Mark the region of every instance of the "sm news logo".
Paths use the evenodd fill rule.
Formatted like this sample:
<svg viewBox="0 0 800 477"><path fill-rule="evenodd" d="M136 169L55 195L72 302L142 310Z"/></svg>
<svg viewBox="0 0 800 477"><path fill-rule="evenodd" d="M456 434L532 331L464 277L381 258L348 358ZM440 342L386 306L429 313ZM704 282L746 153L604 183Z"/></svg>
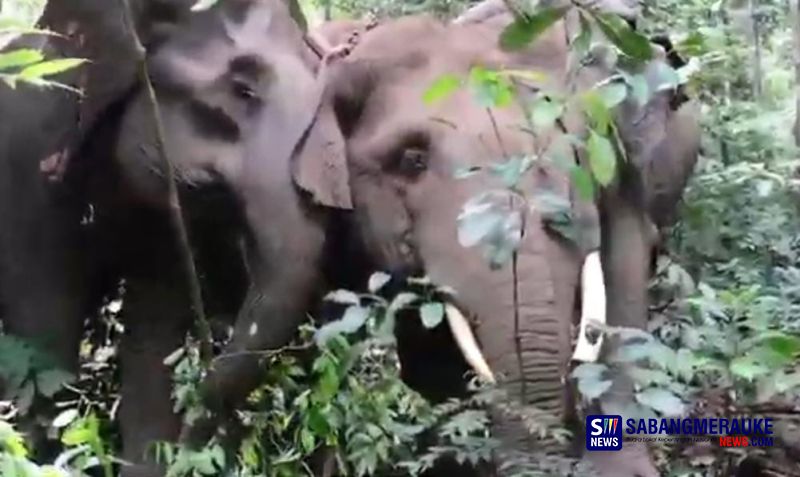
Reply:
<svg viewBox="0 0 800 477"><path fill-rule="evenodd" d="M617 451L622 449L622 420L620 415L590 415L586 417L586 449L592 451Z"/></svg>

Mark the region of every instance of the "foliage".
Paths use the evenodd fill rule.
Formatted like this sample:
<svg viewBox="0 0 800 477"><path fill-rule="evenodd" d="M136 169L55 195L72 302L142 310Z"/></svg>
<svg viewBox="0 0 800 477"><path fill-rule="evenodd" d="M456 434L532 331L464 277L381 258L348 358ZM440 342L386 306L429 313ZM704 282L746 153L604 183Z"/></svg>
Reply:
<svg viewBox="0 0 800 477"><path fill-rule="evenodd" d="M712 0L665 0L647 3L642 32L670 33L677 50L691 60L681 71L661 70L659 88L686 87L703 105L705 134L701 161L687 189L679 223L667 233L669 254L659 256L653 286L649 330L603 329L624 344L603 363L582 364L571 373L584 400L604 402L615 380L630 379L636 399L625 409L607 409L629 417L751 414L786 407L796 410L800 394L800 287L797 192L797 148L789 130L796 113L790 21L782 1L761 0L753 12ZM236 439L219 432L205 448L196 451L168 444L158 445L157 456L168 465L170 477L223 475L283 477L312 474L321 467L361 476L382 473L420 475L444 455L472 465L484 462L499 449L487 426L493 412L511 413L521 418L533 436L564 440L569 436L548 413L513 402L502 390L474 383L469 398L429 404L401 381L393 328L398 319L418 318L427 329L441 326L451 290L438 288L425 279L411 280L404 290L387 298L389 275L378 273L370 277L367 294L338 290L326 298L343 309L341 318L320 327L305 326L293 346L263 353L266 375L229 426ZM579 194L587 200L613 181L622 158L613 119L614 108L630 97L644 103L653 92L632 66L653 54L645 37L617 18L571 2L580 12L580 27L572 39L579 66L592 59L612 65L613 76L571 96L543 90L528 105L528 129L535 134L555 128L568 110L582 110L592 128L586 138L565 137L571 146L584 148L590 160L587 169L571 164L551 149L532 149L528 155L501 158L489 168L464 167L457 177L488 173L499 186L467 201L459 218L458 238L462 246L482 246L490 264L498 268L513 258L529 208L548 214L564 235L575 239L568 199L526 190L526 174L537 161L551 161L568 172ZM50 426L66 448L51 467L32 464L22 435L6 420L0 420L0 474L14 476L65 475L95 467L107 475L112 473L116 398L114 383L114 353L118 324L107 335L84 346L82 372ZM35 395L50 398L72 379L51 365L31 344L0 335L0 371L18 411L26 414ZM443 102L458 88L468 88L487 112L514 104L516 83L542 79L542 72L475 68L465 77L446 75L437 79L421 99L427 103ZM204 416L198 385L206 373L193 342L166 359L174 368L174 406L189 422ZM340 0L327 3L338 14L389 16L424 11L447 17L471 2L458 0ZM50 77L77 65L79 60L47 62L37 50L15 50L0 54L0 78L12 85L19 81L48 86ZM727 449L698 450L692 446L668 445L659 450L664 472L686 468L706 476L721 472L720 462L738 459ZM499 39L506 49L520 48L530 43L567 12L567 7L537 9L519 16ZM511 459L519 475L588 475L568 457L543 453ZM5 16L15 3L4 0L0 30L28 31L34 20L10 23ZM762 78L755 73L755 37L759 40ZM213 0L197 2L198 9L211 7Z"/></svg>
<svg viewBox="0 0 800 477"><path fill-rule="evenodd" d="M113 477L112 463L114 459L108 454L104 438L100 432L100 425L96 416L92 414L80 418L76 415L66 416L53 422L59 429L68 425L62 436L62 442L66 448L55 459L53 464L39 465L29 460L29 450L21 433L16 430L14 426L5 419L0 419L0 473L5 477L80 477L87 476L86 472L99 467L104 477Z"/></svg>
<svg viewBox="0 0 800 477"><path fill-rule="evenodd" d="M473 67L466 80L451 74L438 78L421 98L427 103L442 101L459 88L466 86L473 91L476 102L487 109L487 114L491 117L493 108L502 108L521 103L528 112L528 123L521 126L532 135L531 153L523 157L504 157L487 170L470 165L455 174L462 179L481 171L500 178L501 188L484 192L468 200L459 217L459 241L464 247L481 246L491 266L497 268L511 260L520 242L528 209L537 209L549 222L555 222L554 229L570 240L581 241L581 232L570 228L573 221L569 199L524 187L523 176L538 161L548 161L568 173L581 198L592 200L597 189L610 185L615 178L618 160L627 160L614 120L615 108L629 98L644 105L654 93L667 89L675 89L686 83L694 72L694 64L677 71L666 65L658 69L655 83L652 87L638 67L653 56L649 40L619 18L579 4L562 7L548 7L520 15L500 34L500 46L509 50L520 50L536 40L542 33L572 10L578 11L580 28L571 45L578 58L572 65L571 77L589 65L601 65L611 70L610 76L584 90L566 96L563 92L540 89L532 101L516 94L516 84L547 78L544 72L511 70L490 71L480 66ZM587 138L566 135L541 147L536 137L562 125L566 112L580 110L586 118L589 129ZM589 167L582 167L563 155L564 140L573 148L585 150ZM601 31L607 43L595 40L594 30Z"/></svg>
<svg viewBox="0 0 800 477"><path fill-rule="evenodd" d="M418 437L447 412L455 415L441 431L452 442L469 438L474 446L475 433L485 434L486 417L478 411L460 411L451 403L442 410L430 405L400 380L393 331L395 316L420 301L424 326L435 327L442 321L442 312L432 298L433 289L421 293L403 292L388 300L376 294L388 281L388 275L378 273L369 278L369 294L360 295L343 289L329 294L326 300L346 307L342 317L319 328L304 326L298 343L281 352L265 354L267 373L260 387L252 393L246 407L237 411L237 424L243 437L233 462L227 462L221 445L224 441L219 435L202 451L194 452L163 445L159 454L169 465L169 475L215 475L227 466L237 475L261 475L278 476L313 475L312 461L320 459L348 474L372 476L378 469L405 468L418 474L436 459L430 458L421 465L414 458ZM193 411L199 404L195 392L203 373L195 350L190 346L176 362L176 404L189 418L204 411ZM320 352L309 361L291 351L310 349L317 343Z"/></svg>
<svg viewBox="0 0 800 477"><path fill-rule="evenodd" d="M410 319L408 313L417 314L425 328L441 327L444 317L443 301L453 292L449 289L433 287L427 278L410 278L405 289L386 299L382 290L390 280L387 274L375 272L369 280L368 293L360 294L345 290L333 291L325 299L345 307L341 318L319 327L304 326L297 343L277 352L265 353L266 374L260 387L251 394L247 406L236 411L237 434L242 437L234 452L226 454L224 434L219 434L202 450L194 451L165 444L159 445L158 456L169 465L168 475L177 477L215 475L224 470L233 476L258 475L278 476L313 475L320 464L334 466L343 474L362 476L385 472L418 475L430 469L443 457L453 458L458 464L488 462L498 443L488 435L488 407L520 417L533 435L564 440L567 434L551 416L530 407L521 407L506 398L504 391L473 383L473 396L462 400L452 399L434 406L406 386L400 378L393 323L398 319ZM195 396L203 371L195 346L191 345L169 359L175 365L176 403L187 417L203 415ZM521 467L529 471L539 468L540 460L521 455ZM305 352L319 346L319 351L306 360L296 352Z"/></svg>
<svg viewBox="0 0 800 477"><path fill-rule="evenodd" d="M75 68L86 62L83 58L64 58L47 60L40 50L28 48L16 48L0 52L0 80L10 87L15 88L18 83L24 83L39 87L57 87L80 93L80 91L71 86L49 79ZM51 35L56 33L34 27L46 5L46 1L34 0L5 0L0 11L0 49L12 39L21 34Z"/></svg>
<svg viewBox="0 0 800 477"><path fill-rule="evenodd" d="M0 335L0 377L4 384L5 392L4 399L14 399L19 410L24 414L28 412L37 395L47 398L52 398L61 387L75 378L71 374L59 368L50 356L32 344L21 339L6 335Z"/></svg>

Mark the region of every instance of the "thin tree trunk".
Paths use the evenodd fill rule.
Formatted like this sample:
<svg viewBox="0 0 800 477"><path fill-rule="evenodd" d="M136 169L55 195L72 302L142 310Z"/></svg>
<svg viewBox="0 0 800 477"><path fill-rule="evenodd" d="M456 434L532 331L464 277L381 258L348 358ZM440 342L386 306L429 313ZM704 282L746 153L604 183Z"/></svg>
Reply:
<svg viewBox="0 0 800 477"><path fill-rule="evenodd" d="M324 19L326 22L332 20L332 1L334 0L325 0L324 5Z"/></svg>
<svg viewBox="0 0 800 477"><path fill-rule="evenodd" d="M760 35L760 19L757 9L757 0L749 0L748 4L750 20L752 25L753 45L754 49L753 56L753 89L754 99L760 100L762 96L763 73L762 72L762 57Z"/></svg>
<svg viewBox="0 0 800 477"><path fill-rule="evenodd" d="M790 19L793 35L793 55L795 71L795 82L796 110L795 123L793 128L793 132L795 140L795 144L800 148L800 0L789 0L790 8L791 12Z"/></svg>

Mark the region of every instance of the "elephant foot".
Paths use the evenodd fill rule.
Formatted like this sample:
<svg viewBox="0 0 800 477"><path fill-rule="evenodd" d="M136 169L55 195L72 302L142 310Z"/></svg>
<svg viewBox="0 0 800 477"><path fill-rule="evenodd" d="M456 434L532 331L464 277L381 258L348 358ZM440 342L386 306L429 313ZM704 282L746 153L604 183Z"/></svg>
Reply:
<svg viewBox="0 0 800 477"><path fill-rule="evenodd" d="M605 477L660 477L660 473L656 468L653 463L645 443L625 443L620 451L614 452L603 451L587 452L584 458L589 461L600 476Z"/></svg>

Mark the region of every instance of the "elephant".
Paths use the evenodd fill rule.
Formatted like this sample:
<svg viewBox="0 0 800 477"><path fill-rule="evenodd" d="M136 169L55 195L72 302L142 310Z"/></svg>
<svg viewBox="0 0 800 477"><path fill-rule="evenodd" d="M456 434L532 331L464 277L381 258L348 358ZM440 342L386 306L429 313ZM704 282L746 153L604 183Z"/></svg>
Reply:
<svg viewBox="0 0 800 477"><path fill-rule="evenodd" d="M61 35L24 35L14 40L3 49L29 48L40 49L49 60L66 57L90 58L94 60L57 77L59 82L88 93L83 96L61 89L33 87L21 82L13 89L4 83L0 85L0 194L0 318L4 332L29 340L44 355L50 355L52 367L62 368L73 373L77 371L78 347L85 318L92 315L101 291L96 287L95 268L89 251L92 232L87 217L88 205L83 189L66 178L68 166L101 113L134 84L136 71L135 50L126 35L119 2L79 0L73 2L49 2L40 21L40 25ZM158 16L146 10L141 2L134 2L135 22L144 24ZM24 428L38 442L44 435L34 422Z"/></svg>
<svg viewBox="0 0 800 477"><path fill-rule="evenodd" d="M120 417L124 457L138 463L153 440L173 441L179 438L191 446L204 444L224 416L247 396L259 381L259 350L278 348L291 339L318 294L324 289L327 251L335 240L330 230L336 210L351 209L342 141L331 110L319 104L328 58L319 58L285 3L278 0L228 0L177 21L148 56L147 65L161 115L155 123L149 90L141 85L115 106L91 136L76 167L87 172L100 238L95 250L112 272L126 280L122 316L127 330L121 346L122 382ZM161 361L180 345L194 318L192 297L170 216L172 206L160 143L176 178L209 312L234 316L232 339L214 360L200 392L211 416L183 426L170 404L171 372ZM145 465L123 468L124 476L156 475L159 469Z"/></svg>
<svg viewBox="0 0 800 477"><path fill-rule="evenodd" d="M333 106L345 140L354 212L365 250L381 268L425 273L435 283L455 289L455 299L448 311L468 318L467 336L454 336L472 367L488 379L497 378L516 400L569 420L573 415L571 395L566 385L572 341L571 328L576 318L581 275L583 315L594 314L611 325L644 328L647 319L646 294L654 227L668 225L698 155L700 131L696 108L680 89L659 91L642 106L629 98L618 108L615 119L629 162L621 166L620 176L588 205L578 198L563 170L541 160L535 163L521 189L528 191L546 191L569 200L577 217L597 225L584 232L589 237L576 243L552 231L535 204L527 214L514 261L498 270L488 266L478 250L458 246L457 222L463 204L472 196L499 185L484 175L456 181L452 175L458 167L481 166L545 146L565 147L556 139L565 132L584 136L586 125L581 112L567 110L564 130L550 130L540 138L524 132L524 113L513 106L486 111L461 88L439 104L425 106L421 98L438 77L446 74L467 75L473 66L492 68L531 68L548 73L545 83L521 89L523 97L540 88L548 91L590 87L613 73L602 63L586 65L572 82L568 80L567 20L558 22L522 52L508 53L497 48L498 32L508 21L475 17L444 25L424 16L384 23L364 34L352 53L333 69L326 101ZM601 475L658 475L644 448L628 444L621 453L588 455ZM499 413L494 415L492 431L501 441L500 463L519 452L527 453L548 448L527 436L520 423ZM646 79L655 92L657 66L673 57L662 51L646 66ZM560 151L585 165L584 151ZM623 391L616 404L633 395ZM478 341L480 350L470 349Z"/></svg>
<svg viewBox="0 0 800 477"><path fill-rule="evenodd" d="M47 348L61 365L74 370L84 317L92 316L104 294L123 279L125 336L120 347L122 400L119 413L124 459L135 464L123 467L122 476L160 475L146 451L152 442L178 439L182 425L170 402L171 373L162 360L179 346L195 317L187 279L172 221L175 206L167 195L166 171L158 145L162 138L178 184L193 240L206 303L210 311L240 315L226 359L217 360L202 394L215 412L242 398L258 378L256 356L247 352L271 347L289 339L321 283L330 211L350 208L349 195L340 193L347 181L339 136L331 112L321 109L313 93L321 84L316 75L324 76L326 49L302 31L295 2L272 0L224 0L206 11L190 12L193 1L130 1L132 20L148 53L147 67L162 112L156 123L146 86L137 82L141 72L140 54L127 28L125 3L84 1L68 7L51 1L42 23L69 35L42 40L54 54L88 57L89 66L60 79L84 90L84 99L58 91L10 90L0 85L0 103L5 111L19 112L19 120L0 125L0 220L0 300L5 331L38 341L51 337ZM163 126L164 138L158 135L156 124ZM11 47L35 41L25 38Z"/></svg>
<svg viewBox="0 0 800 477"><path fill-rule="evenodd" d="M591 251L549 229L547 216L536 207L526 214L525 226L514 262L500 269L490 269L479 249L459 247L457 220L462 206L470 197L490 188L501 187L498 180L484 174L457 181L452 175L458 167L475 166L489 167L493 162L529 151L535 144L522 127L524 114L512 107L488 111L472 100L469 91L459 90L441 103L426 109L421 97L441 74L467 74L472 66L499 67L511 58L496 48L497 32L480 25L445 25L426 17L412 17L382 24L364 34L352 53L333 68L327 101L333 105L347 145L347 159L354 212L365 250L382 269L424 273L434 282L455 289L454 303L447 307L449 317L463 315L470 327L453 326L455 340L479 375L500 380L514 399L559 416L565 416L571 398L562 383L568 371L582 264ZM545 191L573 204L576 195L566 174L549 163L535 162L521 189ZM528 437L519 422L498 414L492 429L508 449L521 449ZM475 335L480 342L480 352L472 349ZM567 154L567 143L553 144ZM583 293L596 296L590 283ZM552 140L561 135L554 130L548 137ZM552 47L560 47L554 35Z"/></svg>

